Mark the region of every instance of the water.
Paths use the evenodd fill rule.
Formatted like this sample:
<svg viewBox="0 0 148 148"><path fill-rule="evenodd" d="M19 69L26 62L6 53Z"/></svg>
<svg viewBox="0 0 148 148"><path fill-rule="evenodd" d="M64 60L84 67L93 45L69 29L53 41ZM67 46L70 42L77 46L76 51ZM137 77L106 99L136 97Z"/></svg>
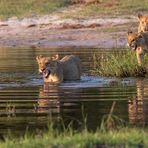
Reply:
<svg viewBox="0 0 148 148"><path fill-rule="evenodd" d="M59 121L62 121L66 126L73 122L73 128L78 129L82 126L85 118L87 118L87 125L90 130L95 130L99 126L103 116L109 114L113 101L117 102L114 109L114 114L121 118L129 124L143 127L148 125L148 79L142 79L126 78L122 79L116 78L111 78L95 76L90 76L90 71L93 67L92 57L94 52L97 52L100 57L105 54L110 54L109 50L103 52L97 49L48 49L8 49L4 48L0 50L0 136L6 135L10 131L17 135L23 134L26 129L32 132L38 129L46 129L47 125L50 121L50 118L60 124ZM38 66L35 59L36 56L41 54L51 56L58 53L62 57L69 54L73 54L77 55L81 58L82 62L83 75L80 81L66 82L63 83L59 86L44 86L42 78L38 73Z"/></svg>

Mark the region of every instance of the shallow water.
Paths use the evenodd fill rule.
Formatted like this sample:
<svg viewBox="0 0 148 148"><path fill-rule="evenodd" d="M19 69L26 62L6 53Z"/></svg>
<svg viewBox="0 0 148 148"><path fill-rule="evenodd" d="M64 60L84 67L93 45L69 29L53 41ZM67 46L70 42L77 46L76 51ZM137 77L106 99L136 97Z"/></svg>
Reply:
<svg viewBox="0 0 148 148"><path fill-rule="evenodd" d="M23 134L26 129L29 131L34 131L37 129L46 129L48 123L50 118L58 123L61 119L65 126L73 122L73 128L79 129L86 118L87 120L87 125L90 130L94 130L99 126L103 116L109 113L114 100L116 103L113 113L124 120L126 123L143 127L148 125L148 79L141 79L127 78L123 79L94 76L90 76L90 71L93 67L92 57L94 52L97 52L100 57L111 52L109 51L101 51L98 49L27 49L8 49L0 49L0 132L1 136L7 134L9 130L16 134ZM62 58L64 55L73 54L77 55L82 59L83 75L80 81L66 82L63 83L59 86L44 86L42 78L38 73L38 66L35 59L36 56L41 54L51 56L58 53Z"/></svg>

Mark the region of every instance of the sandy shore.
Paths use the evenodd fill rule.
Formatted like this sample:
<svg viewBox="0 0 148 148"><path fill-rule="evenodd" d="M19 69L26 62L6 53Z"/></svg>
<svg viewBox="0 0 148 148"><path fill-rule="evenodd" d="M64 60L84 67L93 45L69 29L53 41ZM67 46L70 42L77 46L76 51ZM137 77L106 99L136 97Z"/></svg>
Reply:
<svg viewBox="0 0 148 148"><path fill-rule="evenodd" d="M9 19L6 21L0 21L0 46L3 47L35 47L56 47L54 48L61 47L84 47L89 48L87 47L96 48L125 48L126 44L126 31L122 31L123 25L125 28L126 24L133 23L137 21L133 16L128 17L110 18L100 18L78 19L62 19L56 15L54 16L43 16L31 18L18 19L14 17ZM116 30L117 27L121 29ZM111 30L113 31L108 31Z"/></svg>

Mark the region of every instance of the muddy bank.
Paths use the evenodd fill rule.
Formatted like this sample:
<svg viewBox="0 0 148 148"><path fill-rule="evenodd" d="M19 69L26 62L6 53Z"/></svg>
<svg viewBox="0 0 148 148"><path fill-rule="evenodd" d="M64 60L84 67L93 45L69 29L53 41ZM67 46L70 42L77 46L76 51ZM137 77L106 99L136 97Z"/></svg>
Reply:
<svg viewBox="0 0 148 148"><path fill-rule="evenodd" d="M9 19L6 21L0 21L0 46L3 47L76 47L107 48L121 48L126 46L126 32L128 29L128 24L133 23L137 21L133 16L114 18L100 18L78 19L62 19L57 16L40 16L42 17L31 18L27 18L19 20L20 19L14 18Z"/></svg>

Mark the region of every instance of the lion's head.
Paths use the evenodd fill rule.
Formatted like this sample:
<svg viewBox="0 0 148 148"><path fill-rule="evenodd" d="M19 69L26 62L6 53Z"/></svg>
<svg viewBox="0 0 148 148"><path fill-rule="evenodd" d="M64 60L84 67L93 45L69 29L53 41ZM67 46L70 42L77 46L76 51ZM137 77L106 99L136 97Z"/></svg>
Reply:
<svg viewBox="0 0 148 148"><path fill-rule="evenodd" d="M141 33L140 34L136 32L129 31L127 37L128 44L131 49L134 50L135 50L139 47L144 47L142 46L146 43L144 43L145 41Z"/></svg>
<svg viewBox="0 0 148 148"><path fill-rule="evenodd" d="M43 77L46 78L51 74L55 73L55 72L57 69L58 59L58 55L56 55L53 57L45 57L41 55L36 57L36 59L39 67L39 71L42 75L43 73Z"/></svg>
<svg viewBox="0 0 148 148"><path fill-rule="evenodd" d="M148 31L148 16L140 14L138 14L139 25L138 32L143 32Z"/></svg>

